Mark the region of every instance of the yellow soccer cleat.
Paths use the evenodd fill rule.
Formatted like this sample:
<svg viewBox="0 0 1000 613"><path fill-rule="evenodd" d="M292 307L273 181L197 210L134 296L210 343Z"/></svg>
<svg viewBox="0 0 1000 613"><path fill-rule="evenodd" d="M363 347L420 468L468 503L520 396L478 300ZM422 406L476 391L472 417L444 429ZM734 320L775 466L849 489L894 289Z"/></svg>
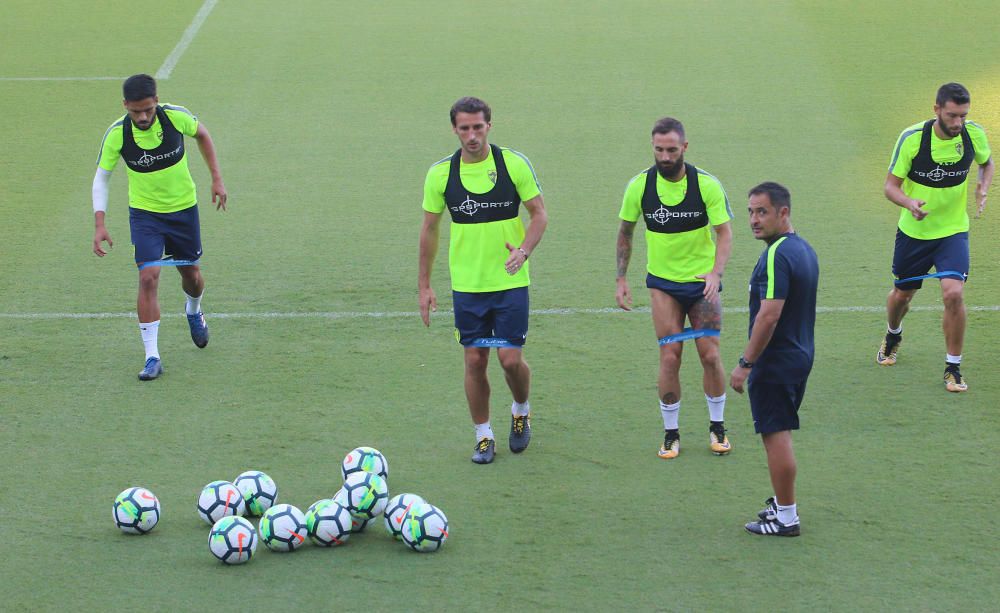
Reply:
<svg viewBox="0 0 1000 613"><path fill-rule="evenodd" d="M732 450L732 446L729 440L722 422L710 424L710 450L716 455L726 455Z"/></svg>
<svg viewBox="0 0 1000 613"><path fill-rule="evenodd" d="M944 374L944 381L947 392L965 392L968 388L967 382L963 377L960 372L958 365L952 364L946 367Z"/></svg>
<svg viewBox="0 0 1000 613"><path fill-rule="evenodd" d="M679 455L680 447L680 440L679 433L675 430L665 432L664 442L659 451L658 456L663 459L673 459Z"/></svg>
<svg viewBox="0 0 1000 613"><path fill-rule="evenodd" d="M890 333L887 333L881 345L876 357L876 361L879 365L888 366L894 365L897 360L897 353L903 336Z"/></svg>

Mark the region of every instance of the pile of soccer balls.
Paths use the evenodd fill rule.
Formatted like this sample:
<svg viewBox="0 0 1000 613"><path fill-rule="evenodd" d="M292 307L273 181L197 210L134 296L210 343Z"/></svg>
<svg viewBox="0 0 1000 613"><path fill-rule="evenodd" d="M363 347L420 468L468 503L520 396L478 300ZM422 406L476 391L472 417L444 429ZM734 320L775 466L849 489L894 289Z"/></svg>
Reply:
<svg viewBox="0 0 1000 613"><path fill-rule="evenodd" d="M271 551L288 552L295 550L309 540L318 546L333 547L345 544L352 534L361 532L381 514L388 534L418 552L429 552L438 550L448 537L448 520L442 511L415 494L405 493L389 498L387 481L389 464L383 454L372 447L358 447L346 455L341 467L344 484L332 498L317 500L305 513L291 504L276 504L278 492L276 483L263 472L250 470L242 473L232 482L215 481L205 486L198 499L197 510L200 517L212 527L208 541L212 554L225 564L241 564L253 558L259 538ZM133 486L119 494L114 503L114 522L123 532L145 534L154 528L160 517L160 503L148 489ZM257 530L243 515L261 516Z"/></svg>

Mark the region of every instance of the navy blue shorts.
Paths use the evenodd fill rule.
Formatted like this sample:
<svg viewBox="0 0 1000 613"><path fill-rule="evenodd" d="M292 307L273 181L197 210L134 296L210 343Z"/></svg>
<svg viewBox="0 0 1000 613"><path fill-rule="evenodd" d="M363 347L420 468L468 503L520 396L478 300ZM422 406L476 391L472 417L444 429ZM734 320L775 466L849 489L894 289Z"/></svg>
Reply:
<svg viewBox="0 0 1000 613"><path fill-rule="evenodd" d="M685 283L675 282L647 273L646 284L647 288L656 289L666 293L679 302L685 314L687 314L695 304L704 298L704 293L705 283L701 282L689 282ZM722 288L721 282L719 291L721 294Z"/></svg>
<svg viewBox="0 0 1000 613"><path fill-rule="evenodd" d="M198 209L196 205L183 210L169 213L158 213L130 207L129 214L131 241L134 246L136 263L153 262L162 259L165 255L177 260L198 260L202 255Z"/></svg>
<svg viewBox="0 0 1000 613"><path fill-rule="evenodd" d="M897 280L928 274L932 266L936 272L955 271L961 274L963 281L967 279L970 262L968 232L964 232L938 239L925 240L913 238L897 229L893 259L892 271ZM902 290L913 290L921 288L923 280L901 283L896 283L895 288Z"/></svg>
<svg viewBox="0 0 1000 613"><path fill-rule="evenodd" d="M453 291L453 299L455 323L461 345L467 346L477 339L484 338L502 338L514 345L521 346L525 344L528 325L529 306L528 287L522 287L502 291L475 293Z"/></svg>
<svg viewBox="0 0 1000 613"><path fill-rule="evenodd" d="M756 433L764 434L782 431L799 429L798 411L803 399L806 387L806 381L795 383L774 383L751 380L747 382L748 394Z"/></svg>

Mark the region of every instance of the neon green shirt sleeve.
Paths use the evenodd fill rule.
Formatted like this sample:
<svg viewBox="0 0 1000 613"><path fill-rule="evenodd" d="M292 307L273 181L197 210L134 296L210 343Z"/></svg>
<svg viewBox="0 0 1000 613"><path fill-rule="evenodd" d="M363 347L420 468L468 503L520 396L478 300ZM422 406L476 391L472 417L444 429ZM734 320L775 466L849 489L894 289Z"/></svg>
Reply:
<svg viewBox="0 0 1000 613"><path fill-rule="evenodd" d="M439 214L444 212L446 205L444 194L446 188L450 165L450 156L435 163L428 171L425 180L422 208L428 212Z"/></svg>
<svg viewBox="0 0 1000 613"><path fill-rule="evenodd" d="M714 226L721 225L732 220L733 216L728 199L724 189L718 179L709 173L699 170L699 186L706 208L710 224Z"/></svg>
<svg viewBox="0 0 1000 613"><path fill-rule="evenodd" d="M502 153L508 172L522 202L532 199L542 193L534 170L528 158L523 154L512 149L503 148Z"/></svg>
<svg viewBox="0 0 1000 613"><path fill-rule="evenodd" d="M619 218L625 221L635 223L640 219L642 213L641 204L641 197L643 192L644 184L645 172L642 172L632 178L627 185L619 214Z"/></svg>

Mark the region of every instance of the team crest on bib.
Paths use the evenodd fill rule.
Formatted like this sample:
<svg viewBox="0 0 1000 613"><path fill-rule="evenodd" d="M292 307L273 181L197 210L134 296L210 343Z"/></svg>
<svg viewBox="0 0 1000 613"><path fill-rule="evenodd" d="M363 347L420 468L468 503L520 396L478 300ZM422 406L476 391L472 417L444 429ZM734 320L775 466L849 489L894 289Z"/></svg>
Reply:
<svg viewBox="0 0 1000 613"><path fill-rule="evenodd" d="M959 142L955 144L956 151L959 156L963 156L964 154L964 147L962 142Z"/></svg>
<svg viewBox="0 0 1000 613"><path fill-rule="evenodd" d="M489 180L495 185L497 181L497 172L496 170L492 170L487 173L488 175Z"/></svg>

